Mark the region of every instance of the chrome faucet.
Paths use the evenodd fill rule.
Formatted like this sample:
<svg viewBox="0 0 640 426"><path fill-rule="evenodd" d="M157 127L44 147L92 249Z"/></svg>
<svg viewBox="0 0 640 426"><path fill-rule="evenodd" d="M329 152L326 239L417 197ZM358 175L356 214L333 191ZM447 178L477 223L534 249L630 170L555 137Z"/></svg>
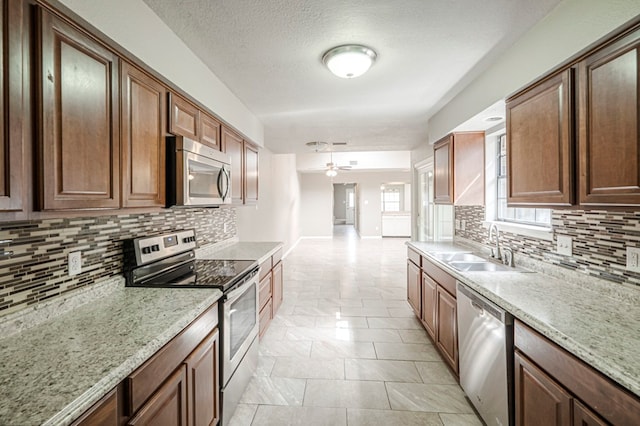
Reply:
<svg viewBox="0 0 640 426"><path fill-rule="evenodd" d="M489 229L488 241L490 245L492 242L492 236L494 236L494 230L495 232L495 248L491 248L491 257L500 260L502 260L501 256L499 238L499 230L496 223L492 223Z"/></svg>

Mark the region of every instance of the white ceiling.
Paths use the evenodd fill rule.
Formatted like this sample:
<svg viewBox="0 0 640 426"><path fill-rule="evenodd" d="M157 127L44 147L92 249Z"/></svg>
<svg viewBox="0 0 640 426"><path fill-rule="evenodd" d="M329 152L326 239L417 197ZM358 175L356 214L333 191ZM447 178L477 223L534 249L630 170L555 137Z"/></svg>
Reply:
<svg viewBox="0 0 640 426"><path fill-rule="evenodd" d="M427 120L468 82L521 35L549 12L561 0L315 0L144 0L159 16L265 125L265 145L276 153L309 152L304 143L309 141L348 142L348 146L335 149L345 151L408 150L427 140ZM359 43L372 47L378 54L378 61L367 74L356 79L346 80L333 76L321 63L322 54L329 48L346 43Z"/></svg>

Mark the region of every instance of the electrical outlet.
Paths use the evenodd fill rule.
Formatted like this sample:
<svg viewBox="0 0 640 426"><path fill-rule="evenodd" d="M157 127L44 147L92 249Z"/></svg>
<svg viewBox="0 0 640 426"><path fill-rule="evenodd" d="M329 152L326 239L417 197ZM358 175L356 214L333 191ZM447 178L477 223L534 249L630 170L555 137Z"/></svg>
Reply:
<svg viewBox="0 0 640 426"><path fill-rule="evenodd" d="M455 230L460 230L461 225L461 221L457 219L455 221Z"/></svg>
<svg viewBox="0 0 640 426"><path fill-rule="evenodd" d="M82 265L81 251L77 251L75 252L69 253L68 258L68 272L69 276L73 276L81 273Z"/></svg>
<svg viewBox="0 0 640 426"><path fill-rule="evenodd" d="M228 224L225 222L223 225L223 232L226 232L224 233L228 232Z"/></svg>
<svg viewBox="0 0 640 426"><path fill-rule="evenodd" d="M460 230L464 231L466 228L466 220L461 220L460 225Z"/></svg>
<svg viewBox="0 0 640 426"><path fill-rule="evenodd" d="M627 247L626 252L626 270L634 272L640 272L640 248L632 247Z"/></svg>
<svg viewBox="0 0 640 426"><path fill-rule="evenodd" d="M557 253L568 256L572 256L572 237L564 235L557 235Z"/></svg>

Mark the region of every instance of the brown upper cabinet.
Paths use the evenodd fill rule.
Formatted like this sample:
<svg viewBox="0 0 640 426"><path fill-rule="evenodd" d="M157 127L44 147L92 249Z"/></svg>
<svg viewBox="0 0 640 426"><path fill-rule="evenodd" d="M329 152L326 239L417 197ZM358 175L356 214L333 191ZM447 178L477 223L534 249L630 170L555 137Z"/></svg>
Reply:
<svg viewBox="0 0 640 426"><path fill-rule="evenodd" d="M120 204L119 132L118 69L119 58L91 37L38 7L38 58L37 80L38 98L40 102L38 146L40 177L40 209L47 210L106 208L118 208Z"/></svg>
<svg viewBox="0 0 640 426"><path fill-rule="evenodd" d="M569 206L573 204L573 163L574 142L572 121L573 117L573 69L568 69L536 85L506 102L507 152L507 177L508 181L507 198L508 205L534 205Z"/></svg>
<svg viewBox="0 0 640 426"><path fill-rule="evenodd" d="M135 67L123 61L121 65L121 81L122 96L121 100L122 157L123 207L164 207L166 198L165 187L165 153L166 103L167 89L160 83Z"/></svg>
<svg viewBox="0 0 640 426"><path fill-rule="evenodd" d="M434 203L439 204L472 205L484 205L484 168L485 136L484 132L460 132L449 134L434 144Z"/></svg>
<svg viewBox="0 0 640 426"><path fill-rule="evenodd" d="M231 177L232 203L237 204L255 204L258 199L258 147L245 140L237 133L226 126L222 126L222 150L230 156L231 164Z"/></svg>
<svg viewBox="0 0 640 426"><path fill-rule="evenodd" d="M24 161L22 128L23 124L23 57L22 40L24 29L23 11L22 2L18 0L3 1L0 7L0 33L3 37L0 41L0 128L2 132L0 136L0 211L22 211L24 207Z"/></svg>
<svg viewBox="0 0 640 426"><path fill-rule="evenodd" d="M186 137L218 150L221 150L220 138L221 126L220 122L194 105L178 95L174 93L169 93L169 107L170 111L169 126L169 133Z"/></svg>
<svg viewBox="0 0 640 426"><path fill-rule="evenodd" d="M638 65L640 60L640 30L636 30L627 36L592 54L578 64L579 92L579 202L586 206L619 205L640 206L640 138L638 116L640 97Z"/></svg>

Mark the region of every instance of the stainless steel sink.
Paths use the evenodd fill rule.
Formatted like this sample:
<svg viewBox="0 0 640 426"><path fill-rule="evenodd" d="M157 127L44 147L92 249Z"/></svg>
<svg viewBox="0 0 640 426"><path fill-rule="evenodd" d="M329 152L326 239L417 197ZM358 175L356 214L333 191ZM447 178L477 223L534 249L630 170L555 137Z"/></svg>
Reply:
<svg viewBox="0 0 640 426"><path fill-rule="evenodd" d="M478 261L455 261L447 262L448 264L457 270L463 272L483 271L492 272L502 271L507 272L518 272L517 269L500 264L495 263L483 260Z"/></svg>
<svg viewBox="0 0 640 426"><path fill-rule="evenodd" d="M454 262L482 262L486 261L485 259L476 255L469 253L454 252L452 253L433 253L432 256L446 263Z"/></svg>

